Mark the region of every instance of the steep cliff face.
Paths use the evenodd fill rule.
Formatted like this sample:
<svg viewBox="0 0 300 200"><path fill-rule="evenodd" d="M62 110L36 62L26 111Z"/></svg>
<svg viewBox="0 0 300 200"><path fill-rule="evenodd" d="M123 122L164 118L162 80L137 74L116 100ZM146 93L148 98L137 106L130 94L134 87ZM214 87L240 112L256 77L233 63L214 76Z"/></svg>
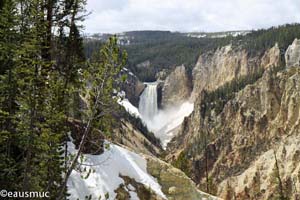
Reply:
<svg viewBox="0 0 300 200"><path fill-rule="evenodd" d="M162 149L159 143L155 143L151 141L140 131L132 124L124 119L121 119L121 121L119 127L115 128L113 132L113 140L114 142L122 144L128 147L133 150L137 153L141 153L149 155L155 155L155 156L159 155L162 151Z"/></svg>
<svg viewBox="0 0 300 200"><path fill-rule="evenodd" d="M196 99L203 89L209 90L213 90L217 88L225 83L233 80L239 77L248 75L272 66L278 66L280 61L280 51L277 44L273 47L260 55L251 55L245 50L238 47L233 47L232 45L228 45L220 48L215 51L202 54L199 58L193 71L193 85L192 100Z"/></svg>
<svg viewBox="0 0 300 200"><path fill-rule="evenodd" d="M210 110L202 103L206 101L207 93L202 92L195 105L195 111L185 122L181 128L181 134L175 138L169 147L169 149L175 157L179 154L184 154L190 161L189 165L192 178L200 185L200 189L208 188L209 192L212 192L225 199L274 199L281 196L291 199L299 199L300 177L299 147L300 139L300 67L293 67L288 70L277 72L273 68L267 69L262 78L254 84L247 86L235 95L233 99L227 102L221 113L217 114L214 109Z"/></svg>
<svg viewBox="0 0 300 200"><path fill-rule="evenodd" d="M292 45L289 46L285 54L286 63L287 67L295 66L299 66L300 64L300 39L295 39Z"/></svg>
<svg viewBox="0 0 300 200"><path fill-rule="evenodd" d="M162 98L161 103L162 107L174 106L179 105L188 99L190 95L191 89L188 76L184 65L180 66L177 66L174 71L169 74L166 78L163 85L162 90Z"/></svg>
<svg viewBox="0 0 300 200"><path fill-rule="evenodd" d="M143 90L144 90L145 86L133 73L128 70L129 69L124 68L122 72L122 76L124 74L127 78L125 82L121 86L121 90L125 91L126 97L135 107L138 107L139 103L139 97Z"/></svg>
<svg viewBox="0 0 300 200"><path fill-rule="evenodd" d="M185 171L199 185L200 189L204 190L226 199L274 199L279 198L296 199L300 198L300 164L299 160L300 150L300 70L299 66L300 54L300 41L296 39L288 48L285 54L286 64L286 69L282 69L282 63L280 59L280 51L277 45L260 55L251 56L244 50L227 46L220 48L215 51L201 55L193 72L193 87L192 98L194 102L194 112L184 121L178 134L169 144L167 148L169 153L167 158ZM250 77L259 71L264 72L260 79L249 82Z"/></svg>
<svg viewBox="0 0 300 200"><path fill-rule="evenodd" d="M199 116L201 115L200 111L201 103L204 99L202 94L203 90L209 91L213 91L227 83L242 78L256 74L262 74L264 70L274 67L275 68L281 65L281 59L280 50L277 43L273 47L258 55L250 55L246 50L239 47L233 47L231 44L220 48L215 51L208 52L200 55L198 60L192 72L193 80L192 79L193 89L190 98L195 104L195 109L191 116L185 120L181 128L186 132L186 129L190 129L196 132L200 131L200 120ZM185 149L185 146L190 138L182 138L182 135L178 135L169 145L170 148L177 146L179 141L183 145L182 149Z"/></svg>

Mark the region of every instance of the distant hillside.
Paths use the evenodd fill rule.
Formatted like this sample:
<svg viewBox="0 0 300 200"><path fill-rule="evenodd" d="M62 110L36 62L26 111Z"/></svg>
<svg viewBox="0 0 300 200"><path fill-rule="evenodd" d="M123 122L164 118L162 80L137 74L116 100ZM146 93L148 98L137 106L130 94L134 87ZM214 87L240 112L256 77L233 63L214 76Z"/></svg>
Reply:
<svg viewBox="0 0 300 200"><path fill-rule="evenodd" d="M243 36L249 33L251 33L251 31L243 30L239 31L231 31L215 32L193 32L184 34L188 37L203 38L205 37L210 38L221 38L229 36L233 36L234 37L243 35L241 36Z"/></svg>
<svg viewBox="0 0 300 200"><path fill-rule="evenodd" d="M192 68L193 68L200 54L204 52L210 51L230 43L246 48L251 53L259 53L272 46L277 42L279 43L279 48L283 51L287 48L287 44L291 43L295 37L300 38L300 24L290 24L271 28L253 31L232 31L213 33L184 33L165 31L134 31L117 34L120 44L128 53L128 61L127 66L132 72L138 76L141 81L154 81L156 73L164 69L167 70L172 70L176 66L184 64L190 72ZM85 41L86 56L90 57L93 51L101 46L102 41L106 40L111 34L98 34L88 36Z"/></svg>
<svg viewBox="0 0 300 200"><path fill-rule="evenodd" d="M200 53L208 50L217 48L219 46L223 46L231 41L231 37L221 38L199 38L189 37L184 33L164 31L133 31L118 35L120 43L128 53L128 68L134 73L143 81L155 81L155 74L163 69L173 69L175 66L183 64L190 70L195 64ZM100 35L88 36L85 41L86 57L91 57L93 51L99 48L104 40L108 38L108 34L104 34ZM138 67L137 65L145 61L150 61L150 66Z"/></svg>
<svg viewBox="0 0 300 200"><path fill-rule="evenodd" d="M163 69L170 70L176 66L184 64L190 70L195 64L200 53L208 50L217 48L218 46L222 46L230 42L231 38L198 38L188 37L182 34L176 33L164 33L152 35L149 32L144 36L149 35L149 37L145 37L143 42L139 42L135 44L129 45L124 47L128 53L128 67L143 81L155 81L155 74ZM137 65L145 61L149 61L150 65Z"/></svg>

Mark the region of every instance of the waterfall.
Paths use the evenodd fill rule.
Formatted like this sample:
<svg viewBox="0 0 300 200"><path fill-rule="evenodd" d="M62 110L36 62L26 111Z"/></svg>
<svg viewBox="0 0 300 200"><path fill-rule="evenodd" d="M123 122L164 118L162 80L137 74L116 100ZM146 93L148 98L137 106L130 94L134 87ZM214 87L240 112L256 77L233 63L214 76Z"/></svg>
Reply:
<svg viewBox="0 0 300 200"><path fill-rule="evenodd" d="M194 107L193 103L187 101L177 106L171 106L166 109L162 110L158 110L157 93L157 88L158 82L153 82L149 83L144 83L146 86L142 94L140 95L139 108L138 108L140 116L142 120L150 131L154 133L156 137L160 138L164 149L168 142L177 134L178 128L183 122L185 117L189 116L192 112Z"/></svg>
<svg viewBox="0 0 300 200"><path fill-rule="evenodd" d="M151 120L156 115L158 111L157 98L157 82L154 82L150 83L146 83L145 82L146 86L143 92L140 97L139 107L139 111L143 119L144 118L146 120Z"/></svg>

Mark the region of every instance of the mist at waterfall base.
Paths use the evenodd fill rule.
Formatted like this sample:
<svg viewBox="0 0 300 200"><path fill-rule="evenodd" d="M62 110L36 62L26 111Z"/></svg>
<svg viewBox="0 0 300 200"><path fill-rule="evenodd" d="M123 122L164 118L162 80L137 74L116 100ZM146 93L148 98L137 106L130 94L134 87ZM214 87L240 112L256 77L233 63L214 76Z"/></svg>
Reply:
<svg viewBox="0 0 300 200"><path fill-rule="evenodd" d="M157 96L157 82L153 82L151 83L145 83L146 87L140 97L139 108L139 113L142 120L146 125L148 129L154 133L156 137L160 139L164 148L165 148L168 142L173 138L176 131L179 127L183 121L185 117L189 116L192 112L194 107L193 103L187 101L178 106L170 107L162 110L158 109Z"/></svg>

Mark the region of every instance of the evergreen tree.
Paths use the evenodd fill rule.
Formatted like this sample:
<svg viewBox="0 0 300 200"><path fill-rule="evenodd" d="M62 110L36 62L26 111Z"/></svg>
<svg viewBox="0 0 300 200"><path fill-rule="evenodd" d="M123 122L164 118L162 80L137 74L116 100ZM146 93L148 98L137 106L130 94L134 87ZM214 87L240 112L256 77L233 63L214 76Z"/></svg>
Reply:
<svg viewBox="0 0 300 200"><path fill-rule="evenodd" d="M19 149L14 148L17 137L15 133L15 112L17 108L16 100L16 96L18 92L16 86L16 79L13 73L16 63L16 58L15 53L19 43L20 35L18 32L19 17L17 13L16 2L11 0L3 0L0 4L0 75L0 148L0 157L1 161L0 166L0 185L4 186L8 189L14 188L16 184L14 180L17 177L18 171Z"/></svg>
<svg viewBox="0 0 300 200"><path fill-rule="evenodd" d="M117 76L120 72L122 68L125 64L127 56L125 51L123 53L117 45L117 40L115 36L109 39L108 44L105 44L98 54L95 55L94 62L90 63L89 67L85 74L85 78L88 82L88 86L84 92L88 99L88 108L85 112L85 117L83 121L85 125L84 131L81 138L77 153L71 161L69 166L65 173L63 183L59 195L57 199L62 199L63 195L63 192L65 189L67 181L72 172L78 163L79 158L87 141L88 136L89 136L94 128L98 128L104 132L106 130L107 122L110 118L110 116L114 110L117 100L114 96L114 86L117 80Z"/></svg>
<svg viewBox="0 0 300 200"><path fill-rule="evenodd" d="M72 83L79 82L79 70L84 64L84 60L77 19L85 3L84 1L32 0L25 1L5 0L0 5L1 12L0 19L0 62L1 66L0 75L0 104L1 150L0 155L1 161L1 187L11 191L49 191L52 197L55 198L62 182L64 144L66 139L65 135L68 131L67 122L69 108L70 96L79 85ZM68 34L52 34L56 26L61 30L69 30ZM63 40L70 44L65 47L58 45ZM60 62L62 55L69 55Z"/></svg>

